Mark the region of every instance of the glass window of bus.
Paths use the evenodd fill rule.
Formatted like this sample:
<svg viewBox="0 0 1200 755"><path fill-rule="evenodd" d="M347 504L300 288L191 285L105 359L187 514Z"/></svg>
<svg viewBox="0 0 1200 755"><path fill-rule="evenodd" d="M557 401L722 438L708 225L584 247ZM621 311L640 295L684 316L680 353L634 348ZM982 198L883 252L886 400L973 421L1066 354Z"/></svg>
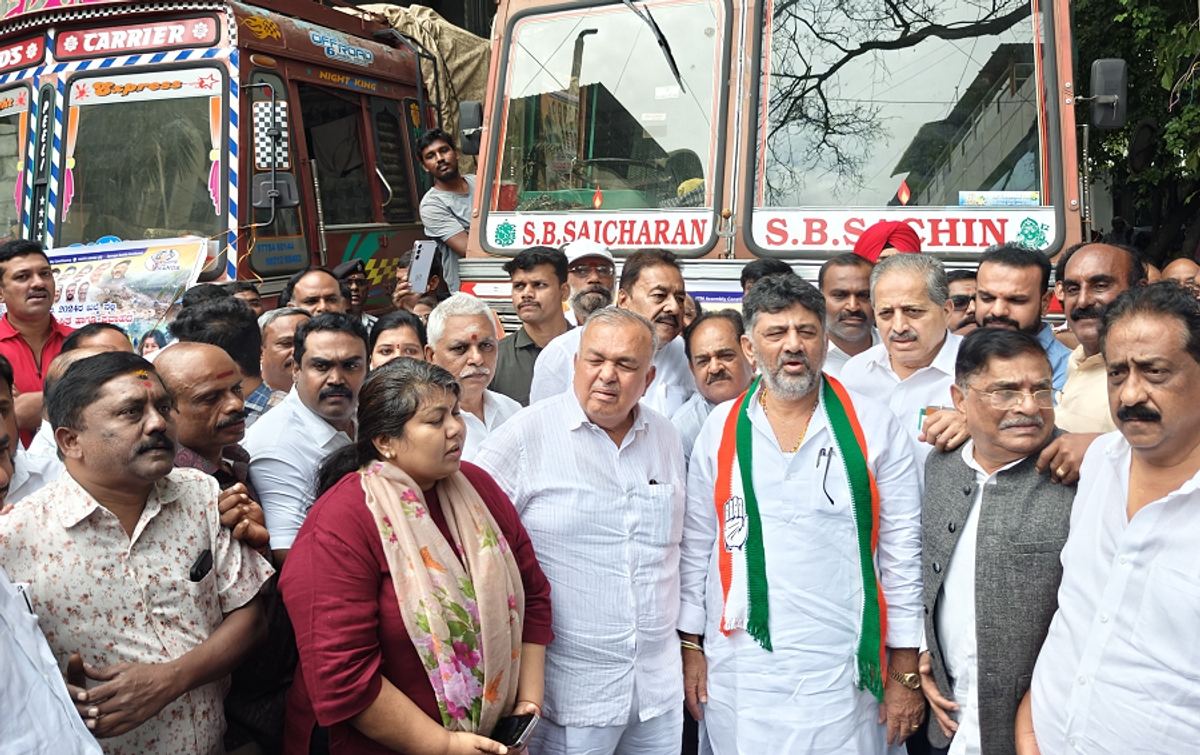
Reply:
<svg viewBox="0 0 1200 755"><path fill-rule="evenodd" d="M417 220L412 197L412 186L410 172L411 161L406 146L407 137L398 102L377 97L371 97L370 102L374 127L375 149L377 160L378 177L387 182L383 210L386 221L390 223L408 223Z"/></svg>
<svg viewBox="0 0 1200 755"><path fill-rule="evenodd" d="M621 209L712 206L712 187L705 180L714 174L717 87L723 14L720 4L706 0L648 2L651 13L670 45L684 84L678 85L649 25L623 5L609 5L542 15L519 21L514 27L505 82L504 125L496 188L489 206L494 210Z"/></svg>
<svg viewBox="0 0 1200 755"><path fill-rule="evenodd" d="M1042 97L1030 0L1002 0L992 3L946 0L918 4L905 0L869 11L824 0L766 0L764 47L755 201L759 207L940 206L1022 200L1021 204L1051 204L1041 157L1045 141Z"/></svg>
<svg viewBox="0 0 1200 755"><path fill-rule="evenodd" d="M316 165L325 226L351 225L376 222L374 210L376 200L372 192L367 166L362 140L364 134L362 101L360 96L308 84L299 83L297 89L309 159Z"/></svg>
<svg viewBox="0 0 1200 755"><path fill-rule="evenodd" d="M14 238L20 235L23 195L26 187L25 158L27 152L30 91L27 87L22 86L0 91L0 224L0 238Z"/></svg>
<svg viewBox="0 0 1200 755"><path fill-rule="evenodd" d="M104 74L73 78L69 85L65 118L59 207L60 221L54 242L56 246L94 242L105 237L126 240L218 235L225 228L224 131L226 119L223 91L223 72L214 68L195 68L131 74Z"/></svg>

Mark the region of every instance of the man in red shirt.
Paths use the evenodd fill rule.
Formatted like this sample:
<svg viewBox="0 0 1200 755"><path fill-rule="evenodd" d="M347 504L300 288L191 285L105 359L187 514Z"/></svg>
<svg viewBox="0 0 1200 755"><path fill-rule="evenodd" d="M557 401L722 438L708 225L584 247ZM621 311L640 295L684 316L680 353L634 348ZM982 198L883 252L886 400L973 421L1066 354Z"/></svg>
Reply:
<svg viewBox="0 0 1200 755"><path fill-rule="evenodd" d="M13 365L16 412L22 445L27 447L41 421L43 376L42 371L60 352L64 338L74 330L59 323L50 312L55 299L55 283L48 258L39 242L24 240L13 240L0 245L0 298L8 310L0 320L0 353Z"/></svg>

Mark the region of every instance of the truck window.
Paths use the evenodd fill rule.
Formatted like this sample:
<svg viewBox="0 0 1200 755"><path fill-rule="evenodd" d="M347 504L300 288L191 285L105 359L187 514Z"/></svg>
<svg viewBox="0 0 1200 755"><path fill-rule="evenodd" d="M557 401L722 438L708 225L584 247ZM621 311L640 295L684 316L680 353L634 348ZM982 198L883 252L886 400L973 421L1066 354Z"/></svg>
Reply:
<svg viewBox="0 0 1200 755"><path fill-rule="evenodd" d="M360 96L339 93L310 84L298 83L297 90L309 159L316 164L325 225L330 226L376 223L374 208L376 201L370 186L371 178L364 155L362 136L366 131L363 127L363 110Z"/></svg>
<svg viewBox="0 0 1200 755"><path fill-rule="evenodd" d="M407 140L399 108L396 102L372 96L371 106L376 144L377 166L382 177L387 183L384 193L384 216L388 223L410 223L416 220L409 167L410 161L405 144Z"/></svg>
<svg viewBox="0 0 1200 755"><path fill-rule="evenodd" d="M497 182L490 204L492 210L604 210L711 206L717 95L716 83L723 20L721 7L716 2L687 0L647 4L671 47L684 84L677 82L648 24L621 4L550 13L516 22L504 82L504 113Z"/></svg>

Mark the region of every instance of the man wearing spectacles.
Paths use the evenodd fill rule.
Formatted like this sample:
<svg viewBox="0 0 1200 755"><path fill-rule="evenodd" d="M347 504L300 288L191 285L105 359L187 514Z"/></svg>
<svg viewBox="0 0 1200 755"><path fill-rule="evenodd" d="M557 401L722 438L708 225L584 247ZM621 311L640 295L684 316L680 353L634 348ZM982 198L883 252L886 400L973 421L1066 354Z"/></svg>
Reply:
<svg viewBox="0 0 1200 755"><path fill-rule="evenodd" d="M583 324L592 312L612 304L615 285L615 262L612 254L605 246L587 239L580 239L566 245L563 250L567 257L568 284L570 288L569 309L565 316L571 325Z"/></svg>
<svg viewBox="0 0 1200 755"><path fill-rule="evenodd" d="M948 271L947 278L949 286L950 298L954 307L954 311L950 317L949 330L958 335L965 336L977 329L974 300L976 289L976 272L972 270L965 270L959 269Z"/></svg>
<svg viewBox="0 0 1200 755"><path fill-rule="evenodd" d="M364 310L369 290L369 284L365 270L365 263L360 258L340 264L331 271L349 295L344 297L346 304L346 312L360 319L363 325L369 332L377 319L374 315L368 314Z"/></svg>
<svg viewBox="0 0 1200 755"><path fill-rule="evenodd" d="M921 683L934 715L927 733L935 751L954 753L981 752L981 741L996 752L1014 752L1013 724L1019 699L1026 693L1041 644L1053 617L1062 570L1059 555L1066 540L1075 487L1056 483L1049 470L1038 472L1037 456L1062 431L1055 428L1052 366L1037 338L1023 331L984 328L964 338L958 350L951 396L957 411L963 415L972 438L959 449L931 454L926 462L922 549L926 644L920 662Z"/></svg>

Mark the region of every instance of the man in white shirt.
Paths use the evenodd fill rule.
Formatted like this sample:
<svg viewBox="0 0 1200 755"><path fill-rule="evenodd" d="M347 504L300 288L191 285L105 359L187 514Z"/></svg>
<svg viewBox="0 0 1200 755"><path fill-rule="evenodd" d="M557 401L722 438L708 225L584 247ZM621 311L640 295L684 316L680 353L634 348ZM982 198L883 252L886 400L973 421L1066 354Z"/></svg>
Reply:
<svg viewBox="0 0 1200 755"><path fill-rule="evenodd" d="M1169 281L1128 290L1107 308L1102 336L1109 379L1109 401L1119 432L1101 436L1086 452L1062 561L1063 575L1055 615L1037 661L1032 686L1017 719L1018 752L1025 753L1177 753L1194 752L1200 736L1200 556L1200 405L1194 389L1200 382L1200 303L1185 289Z"/></svg>
<svg viewBox="0 0 1200 755"><path fill-rule="evenodd" d="M1064 253L1058 264L1056 279L1056 293L1062 301L1069 328L1080 344L1068 358L1066 381L1058 398L1057 424L1070 433L1106 433L1117 429L1107 403L1107 372L1101 347L1100 331L1105 308L1123 292L1132 287L1145 284L1145 267L1135 251L1109 244L1080 244Z"/></svg>
<svg viewBox="0 0 1200 755"><path fill-rule="evenodd" d="M953 310L943 265L935 257L919 254L899 254L880 261L871 274L871 297L882 343L850 359L842 371L845 387L886 403L914 439L922 439L923 424L929 409L951 407L950 387L954 381L954 362L962 337L948 332L947 322ZM926 455L929 447L925 445L919 452Z"/></svg>
<svg viewBox="0 0 1200 755"><path fill-rule="evenodd" d="M843 253L822 264L818 274L818 286L826 300L826 327L828 335L828 346L824 369L825 373L840 379L842 369L851 358L881 342L874 326L874 316L870 295L870 277L874 266L863 257L852 253Z"/></svg>
<svg viewBox="0 0 1200 755"><path fill-rule="evenodd" d="M683 325L684 282L680 266L672 252L658 249L647 249L635 253L625 260L616 301L617 308L627 309L644 317L654 325L658 341L658 350L654 357L655 377L642 401L644 405L670 418L697 390L680 338ZM535 366L530 398L531 404L570 390L582 333L581 329L576 328L550 342L540 355Z"/></svg>
<svg viewBox="0 0 1200 755"><path fill-rule="evenodd" d="M1075 487L1054 482L1049 470L1038 472L1037 456L1061 430L1055 430L1051 365L1036 338L1025 332L983 328L965 338L957 355L955 384L951 389L955 407L962 413L973 438L958 450L930 454L926 462L922 546L924 604L930 609L924 618L927 651L921 656L921 682L934 716L927 734L934 748L947 748L950 755L1014 752L1013 723L1054 611L1061 572L1059 555L1066 540Z"/></svg>
<svg viewBox="0 0 1200 755"><path fill-rule="evenodd" d="M741 341L763 376L742 398L715 408L696 442L689 470L687 512L681 549L681 606L679 620L688 707L704 724L715 755L744 753L881 754L888 743L901 743L917 729L926 714L916 675L922 623L919 480L912 440L885 405L848 390L821 372L826 346L824 299L816 288L796 276L772 276L756 283L743 302L747 333Z"/></svg>
<svg viewBox="0 0 1200 755"><path fill-rule="evenodd" d="M250 456L250 479L264 511L276 565L281 566L313 502L313 487L320 465L328 454L353 442L358 393L367 372L367 338L359 318L339 312L327 312L304 321L296 330L294 345L293 388L285 399L248 430L242 445Z"/></svg>
<svg viewBox="0 0 1200 755"><path fill-rule="evenodd" d="M459 292L442 301L429 315L427 326L426 360L445 369L457 378L461 386L460 407L466 428L462 460L472 462L486 437L523 407L506 395L487 390L495 374L498 357L498 341L495 323L488 305L476 297Z"/></svg>
<svg viewBox="0 0 1200 755"><path fill-rule="evenodd" d="M741 344L744 328L741 314L732 309L701 313L683 335L685 350L695 378L697 393L670 418L680 434L685 456L685 463L689 460L695 440L712 410L718 405L739 396L750 384L754 376L754 369L743 352Z"/></svg>
<svg viewBox="0 0 1200 755"><path fill-rule="evenodd" d="M523 410L486 440L475 463L489 472L511 498L532 541L555 596L553 623L555 641L546 650L544 716L535 733L531 750L545 755L678 754L682 735L682 677L675 623L679 608L679 546L683 524L685 471L679 437L667 419L638 401L654 378L655 331L648 320L628 310L607 308L594 313L584 327L572 389Z"/></svg>

